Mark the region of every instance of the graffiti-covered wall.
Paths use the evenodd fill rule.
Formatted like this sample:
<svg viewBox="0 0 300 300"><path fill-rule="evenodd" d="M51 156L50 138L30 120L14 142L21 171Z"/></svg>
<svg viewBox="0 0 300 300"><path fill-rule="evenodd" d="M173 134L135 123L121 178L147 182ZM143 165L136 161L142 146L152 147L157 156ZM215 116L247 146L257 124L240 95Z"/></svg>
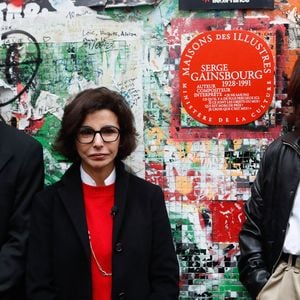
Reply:
<svg viewBox="0 0 300 300"><path fill-rule="evenodd" d="M17 0L0 2L1 33L0 50L0 113L4 121L29 133L43 144L46 167L46 184L51 184L59 179L69 164L51 150L51 144L58 129L66 101L81 89L98 86L106 86L118 91L125 96L134 112L140 137L139 146L128 162L138 175L161 186L164 191L181 271L180 299L249 299L248 294L238 281L236 257L239 251L237 241L239 231L244 218L242 209L250 194L250 184L254 179L264 150L269 143L287 129L284 116L291 112L291 104L287 96L287 84L296 55L300 48L300 4L298 0L277 0L274 9L230 10L203 10L187 11L179 10L178 1L171 0L153 1L80 1L60 0L28 1ZM182 108L179 73L181 55L188 40L200 33L214 30L244 30L256 33L268 43L274 59L275 71L274 97L271 104L262 116L249 124L233 126L210 126L194 119ZM236 53L233 47L232 56Z"/></svg>

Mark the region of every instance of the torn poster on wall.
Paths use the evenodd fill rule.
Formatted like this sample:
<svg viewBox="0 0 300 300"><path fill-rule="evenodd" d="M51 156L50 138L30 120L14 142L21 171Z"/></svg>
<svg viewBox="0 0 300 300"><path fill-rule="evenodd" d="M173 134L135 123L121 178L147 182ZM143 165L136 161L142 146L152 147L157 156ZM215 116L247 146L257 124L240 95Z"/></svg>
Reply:
<svg viewBox="0 0 300 300"><path fill-rule="evenodd" d="M63 158L57 158L51 146L53 140L59 127L63 112L63 108L68 99L83 89L104 86L108 87L121 93L128 102L134 114L139 136L142 137L143 129L143 82L144 58L141 50L144 32L142 22L117 22L110 20L103 21L99 15L82 7L79 7L67 13L50 15L46 12L31 18L8 20L0 30L1 41L0 46L0 89L1 93L0 114L5 122L12 124L18 128L32 134L42 143L45 154L45 161L47 172L46 185L55 182L67 167ZM129 158L130 167L140 176L144 177L144 149L143 140L139 138L139 144L133 156Z"/></svg>
<svg viewBox="0 0 300 300"><path fill-rule="evenodd" d="M179 9L184 10L199 10L197 9L206 10L215 9L219 10L236 9L274 9L274 0L179 0Z"/></svg>
<svg viewBox="0 0 300 300"><path fill-rule="evenodd" d="M145 5L152 5L156 4L161 1L159 0L76 0L74 3L75 6L79 6L98 7L112 8L115 7L129 7Z"/></svg>
<svg viewBox="0 0 300 300"><path fill-rule="evenodd" d="M50 11L59 11L64 8L75 6L82 6L94 8L99 8L103 9L103 8L126 7L130 7L148 5L157 5L161 0L71 0L73 1L67 0L60 1L42 0L35 0L31 1L19 0L5 0L7 1L0 0L0 10L7 9L7 6L12 6L14 10L18 9L22 9L29 3L35 8L37 6Z"/></svg>

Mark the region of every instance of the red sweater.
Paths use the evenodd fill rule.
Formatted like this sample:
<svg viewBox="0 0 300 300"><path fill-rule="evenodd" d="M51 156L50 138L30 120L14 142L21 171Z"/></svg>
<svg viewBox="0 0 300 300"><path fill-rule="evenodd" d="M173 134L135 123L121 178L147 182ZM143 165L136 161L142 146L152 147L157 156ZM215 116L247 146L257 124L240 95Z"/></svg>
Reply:
<svg viewBox="0 0 300 300"><path fill-rule="evenodd" d="M83 189L85 208L88 228L90 235L93 250L98 261L104 271L108 273L112 273L112 228L113 222L111 212L114 202L114 194L115 186L114 184L107 186L90 186L83 183ZM112 276L104 276L99 269L91 251L92 291L92 300L111 300Z"/></svg>

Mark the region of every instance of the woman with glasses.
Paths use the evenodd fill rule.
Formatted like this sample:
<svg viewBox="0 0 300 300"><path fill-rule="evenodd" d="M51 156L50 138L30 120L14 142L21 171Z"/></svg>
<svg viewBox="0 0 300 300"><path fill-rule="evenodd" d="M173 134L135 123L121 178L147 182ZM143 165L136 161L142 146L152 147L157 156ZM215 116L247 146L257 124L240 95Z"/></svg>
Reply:
<svg viewBox="0 0 300 300"><path fill-rule="evenodd" d="M178 300L178 264L174 249L168 217L161 188L146 181L128 172L122 161L135 150L137 133L134 124L134 117L124 98L118 93L103 87L81 91L65 108L61 126L53 148L73 163L59 182L47 188L36 196L33 207L28 253L27 291L29 300L114 300L121 299L136 300Z"/></svg>

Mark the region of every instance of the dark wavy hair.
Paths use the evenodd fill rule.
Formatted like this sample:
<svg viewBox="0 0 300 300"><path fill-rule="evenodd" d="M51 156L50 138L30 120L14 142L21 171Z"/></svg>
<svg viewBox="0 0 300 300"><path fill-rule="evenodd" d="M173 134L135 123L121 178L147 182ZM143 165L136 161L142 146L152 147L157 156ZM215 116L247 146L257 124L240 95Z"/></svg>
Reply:
<svg viewBox="0 0 300 300"><path fill-rule="evenodd" d="M108 109L117 115L120 128L120 142L116 160L122 160L129 156L135 149L137 145L137 133L133 114L128 104L122 95L105 87L101 87L93 89L87 89L77 94L74 99L69 102L65 107L60 129L53 145L53 150L61 154L70 162L80 162L80 157L77 151L75 142L77 133L87 115L96 111L104 109Z"/></svg>
<svg viewBox="0 0 300 300"><path fill-rule="evenodd" d="M290 126L295 126L298 130L300 127L300 54L298 54L298 57L293 67L288 87L288 100L289 98L292 102L293 108L294 109L292 114L286 118Z"/></svg>

